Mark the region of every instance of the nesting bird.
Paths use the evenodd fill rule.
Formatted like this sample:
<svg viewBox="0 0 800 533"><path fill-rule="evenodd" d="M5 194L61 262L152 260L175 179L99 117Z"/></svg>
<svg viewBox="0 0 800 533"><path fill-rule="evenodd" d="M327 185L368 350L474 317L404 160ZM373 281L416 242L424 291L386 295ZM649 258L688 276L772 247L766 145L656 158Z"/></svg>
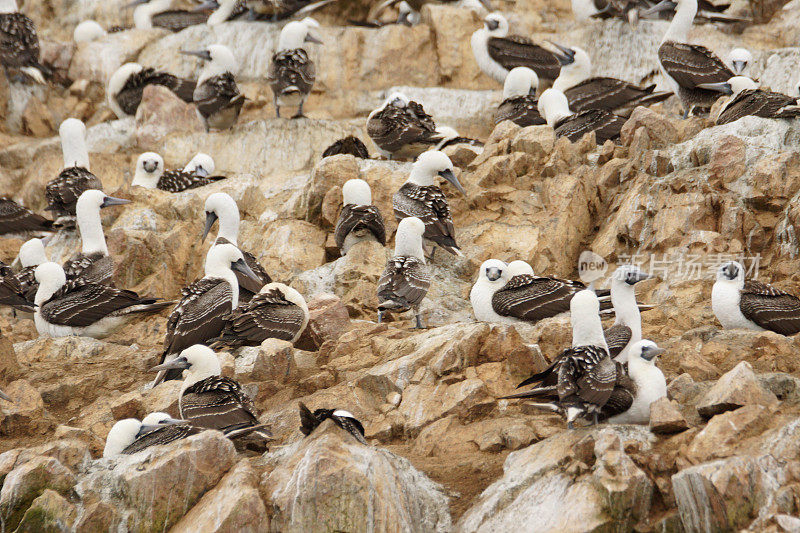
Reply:
<svg viewBox="0 0 800 533"><path fill-rule="evenodd" d="M0 63L8 73L8 69L17 69L39 83L46 84L45 77L50 75L50 70L40 63L40 47L36 28L32 20L23 13L18 12L16 0L0 0Z"/></svg>
<svg viewBox="0 0 800 533"><path fill-rule="evenodd" d="M495 117L496 124L508 119L522 127L547 124L539 113L536 93L539 82L538 77L534 71L526 67L516 67L509 72L505 79L503 91L503 101L498 107Z"/></svg>
<svg viewBox="0 0 800 533"><path fill-rule="evenodd" d="M436 183L437 176L443 178L452 184L466 197L466 192L455 175L453 163L444 153L437 151L428 151L421 154L413 166L408 178L402 187L393 195L392 202L394 213L397 221L408 217L415 217L421 220L425 226L424 239L431 244L431 259L437 245L454 255L463 255L455 240L455 231L446 196Z"/></svg>
<svg viewBox="0 0 800 533"><path fill-rule="evenodd" d="M137 161L133 180L131 184L151 189L157 189L169 192L175 193L204 186L226 178L223 176L208 176L205 170L199 163L190 163L186 168L193 167L194 170L179 169L165 170L163 158L155 152L147 152L140 155ZM211 166L213 172L213 160Z"/></svg>
<svg viewBox="0 0 800 533"><path fill-rule="evenodd" d="M205 429L197 427L186 421L171 418L166 413L156 412L147 415L141 422L134 418L117 421L107 435L106 442L102 456L106 458L136 453L152 446L167 444L201 432Z"/></svg>
<svg viewBox="0 0 800 533"><path fill-rule="evenodd" d="M240 93L233 74L237 69L237 64L231 50L226 46L218 44L212 44L204 49L196 51L182 51L181 53L198 57L205 62L197 82L193 95L193 101L196 105L199 113L205 124L207 130L214 129L222 130L231 128L237 121L246 97Z"/></svg>
<svg viewBox="0 0 800 533"><path fill-rule="evenodd" d="M398 225L395 241L395 255L387 261L386 267L378 283L378 323L382 321L383 316L387 311L396 312L414 311L417 329L423 329L420 312L420 306L430 286L430 274L426 265L422 242L423 235L425 231L425 225L418 217L403 218Z"/></svg>
<svg viewBox="0 0 800 533"><path fill-rule="evenodd" d="M311 29L319 25L312 19L308 21L294 21L287 24L281 31L276 51L272 57L268 75L268 81L273 92L276 111L276 116L280 119L280 107L285 106L297 107L297 112L292 118L304 117L303 112L303 106L314 84L316 73L314 64L304 46L308 42L321 44L321 41L311 34Z"/></svg>
<svg viewBox="0 0 800 533"><path fill-rule="evenodd" d="M174 32L181 31L193 25L204 24L210 15L203 11L195 11L176 9L172 9L172 0L133 0L127 7L136 7L133 14L134 24L137 29L147 30L155 27L167 29Z"/></svg>
<svg viewBox="0 0 800 533"><path fill-rule="evenodd" d="M339 215L334 232L335 242L340 251L341 255L346 255L350 248L358 242L365 240L374 240L382 245L386 245L386 232L383 218L379 210L372 203L371 189L366 181L359 179L350 179L342 186L343 208Z"/></svg>
<svg viewBox="0 0 800 533"><path fill-rule="evenodd" d="M538 101L538 109L549 125L554 129L556 137L566 137L572 142L578 142L586 133L594 132L597 144L602 145L607 140L615 140L619 138L622 127L625 123L625 119L608 111L597 109L590 109L576 113L571 112L566 96L559 90L551 88L543 92Z"/></svg>
<svg viewBox="0 0 800 533"><path fill-rule="evenodd" d="M422 105L410 99L402 93L396 92L390 95L381 106L370 113L366 123L368 134L384 157L406 159L414 157L436 145L441 139L436 130L436 125L432 117L426 113Z"/></svg>
<svg viewBox="0 0 800 533"><path fill-rule="evenodd" d="M627 367L617 366L617 380L611 396L602 409L601 418L613 424L648 424L650 420L650 407L652 403L667 396L667 389L666 380L663 373L655 364L655 359L666 351L649 340L640 340L630 346L627 359Z"/></svg>
<svg viewBox="0 0 800 533"><path fill-rule="evenodd" d="M717 319L726 330L739 328L760 331L766 330L785 335L793 335L800 332L800 299L794 295L756 280L745 280L745 270L739 262L731 261L720 266L712 290L712 309Z"/></svg>
<svg viewBox="0 0 800 533"><path fill-rule="evenodd" d="M635 297L635 284L652 277L634 265L625 265L618 267L611 278L611 299L615 315L615 323L604 331L611 358L622 363L627 363L630 347L642 340L641 314Z"/></svg>
<svg viewBox="0 0 800 533"><path fill-rule="evenodd" d="M31 233L37 233L37 234L53 232L53 222L37 214L12 200L11 198L0 196L0 235L7 235L11 234L20 235L25 235Z"/></svg>
<svg viewBox="0 0 800 533"><path fill-rule="evenodd" d="M800 116L800 98L764 89L760 89L754 81L744 76L737 76L730 79L728 83L733 94L730 100L723 107L716 120L717 125L728 124L746 116L755 116L774 119L791 119Z"/></svg>
<svg viewBox="0 0 800 533"><path fill-rule="evenodd" d="M301 432L306 436L310 435L324 420L331 419L337 426L351 434L354 438L364 445L368 444L365 438L365 431L363 425L350 412L340 409L319 408L312 412L304 403L299 402L299 410L301 422Z"/></svg>
<svg viewBox="0 0 800 533"><path fill-rule="evenodd" d="M167 88L182 100L189 103L193 102L193 96L196 86L194 81L180 78L172 74L160 71L150 67L146 68L136 63L126 63L118 68L109 79L106 90L106 97L109 106L119 119L129 116L134 116L141 102L144 88L149 85L159 85Z"/></svg>
<svg viewBox="0 0 800 533"><path fill-rule="evenodd" d="M207 154L199 152L191 159L183 169L183 171L192 173L201 177L208 177L215 172L216 168L213 158ZM223 179L221 175L218 179Z"/></svg>

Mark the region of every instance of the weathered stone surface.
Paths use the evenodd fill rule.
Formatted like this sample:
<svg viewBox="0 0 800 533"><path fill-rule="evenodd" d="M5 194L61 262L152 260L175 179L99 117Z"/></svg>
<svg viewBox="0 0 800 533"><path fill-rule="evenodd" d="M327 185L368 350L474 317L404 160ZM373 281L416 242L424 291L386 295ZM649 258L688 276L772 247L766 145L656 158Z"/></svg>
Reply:
<svg viewBox="0 0 800 533"><path fill-rule="evenodd" d="M746 405L756 405L769 406L777 402L776 396L762 387L758 381L749 363L743 361L732 370L721 377L717 383L699 401L697 408L701 416L708 418L720 413Z"/></svg>
<svg viewBox="0 0 800 533"><path fill-rule="evenodd" d="M30 504L46 490L51 489L63 495L69 494L75 486L75 476L63 465L56 459L49 457L37 456L15 468L5 476L0 494L0 510L3 514L5 526L13 530L19 523Z"/></svg>
<svg viewBox="0 0 800 533"><path fill-rule="evenodd" d="M173 92L166 88L158 85L149 85L144 88L141 102L136 112L134 136L136 144L144 149L157 145L162 138L175 133L188 134L205 131L206 130L194 104L188 104L179 98Z"/></svg>
<svg viewBox="0 0 800 533"><path fill-rule="evenodd" d="M689 428L687 421L678 408L677 402L671 401L667 398L661 398L650 405L650 420L649 425L651 430L655 433L662 433L667 434L681 432Z"/></svg>
<svg viewBox="0 0 800 533"><path fill-rule="evenodd" d="M0 434L7 436L16 436L22 434L30 434L45 431L53 425L52 417L44 411L44 404L38 390L25 380L17 380L4 387L4 392L13 399L13 404L4 400L0 414Z"/></svg>

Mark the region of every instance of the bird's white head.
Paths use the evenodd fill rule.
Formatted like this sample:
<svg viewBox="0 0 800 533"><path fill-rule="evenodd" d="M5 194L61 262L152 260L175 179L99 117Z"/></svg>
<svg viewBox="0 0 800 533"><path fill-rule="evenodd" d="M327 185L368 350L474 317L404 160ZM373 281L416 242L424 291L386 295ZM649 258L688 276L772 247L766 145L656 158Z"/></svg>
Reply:
<svg viewBox="0 0 800 533"><path fill-rule="evenodd" d="M531 69L527 67L514 67L507 75L504 83L503 94L504 99L536 94L539 84L539 80L537 74Z"/></svg>
<svg viewBox="0 0 800 533"><path fill-rule="evenodd" d="M18 11L16 0L0 0L0 13L14 13Z"/></svg>
<svg viewBox="0 0 800 533"><path fill-rule="evenodd" d="M214 26L226 22L233 13L239 0L219 0L217 3L217 7L214 11L208 18L206 22L207 26ZM213 2L209 2L199 7L202 9L208 6L213 8Z"/></svg>
<svg viewBox="0 0 800 533"><path fill-rule="evenodd" d="M153 426L169 424L178 422L178 420L173 418L168 414L164 412L152 412L145 416L142 420L142 425L147 426Z"/></svg>
<svg viewBox="0 0 800 533"><path fill-rule="evenodd" d="M101 253L107 255L108 253L100 215L100 210L107 207L128 204L129 200L111 197L99 190L87 190L82 193L76 204L76 216L82 244L82 253Z"/></svg>
<svg viewBox="0 0 800 533"><path fill-rule="evenodd" d="M382 109L390 105L400 108L406 108L410 102L410 98L401 92L392 92L387 98L381 108Z"/></svg>
<svg viewBox="0 0 800 533"><path fill-rule="evenodd" d="M372 205L371 189L368 183L361 179L350 179L343 185L342 189L343 201L344 205Z"/></svg>
<svg viewBox="0 0 800 533"><path fill-rule="evenodd" d="M418 217L409 217L403 219L399 222L395 242L395 256L412 256L424 262L424 253L422 243L422 237L425 231L425 224Z"/></svg>
<svg viewBox="0 0 800 533"><path fill-rule="evenodd" d="M185 349L178 356L170 362L160 366L167 370L167 365L173 365L168 368L188 370L187 371L183 387L184 389L193 384L209 377L218 376L221 374L221 365L217 354L209 347L197 344Z"/></svg>
<svg viewBox="0 0 800 533"><path fill-rule="evenodd" d="M180 51L184 55L189 55L197 57L206 62L196 84L200 85L209 78L227 73L235 74L238 68L238 64L232 51L227 46L220 44L212 44L203 49L194 51Z"/></svg>
<svg viewBox="0 0 800 533"><path fill-rule="evenodd" d="M123 450L134 442L139 435L143 424L138 419L130 418L116 422L107 435L106 442L103 453L104 458L114 457L122 453Z"/></svg>
<svg viewBox="0 0 800 533"><path fill-rule="evenodd" d="M191 172L199 176L205 177L209 176L215 172L215 163L212 157L204 153L198 153L186 165L183 170L187 172Z"/></svg>
<svg viewBox="0 0 800 533"><path fill-rule="evenodd" d="M578 47L573 47L567 48L559 45L555 45L563 55L558 55L562 65L560 73L552 87L558 90L564 91L574 86L590 77L592 68L592 63L590 58L586 51Z"/></svg>
<svg viewBox="0 0 800 533"><path fill-rule="evenodd" d="M741 288L744 286L745 276L745 271L743 267L739 262L734 261L730 261L721 265L718 269L716 277L717 282L728 283L733 284Z"/></svg>
<svg viewBox="0 0 800 533"><path fill-rule="evenodd" d="M86 143L86 128L84 124L81 120L74 118L68 118L62 122L59 128L59 133L61 144L64 163L65 168L76 166L89 170L89 160L88 151Z"/></svg>
<svg viewBox="0 0 800 533"><path fill-rule="evenodd" d="M322 41L313 35L314 30L319 28L319 24L313 19L309 17L306 20L289 22L281 31L278 43L277 51L284 51L305 48L305 43L313 43L322 44Z"/></svg>
<svg viewBox="0 0 800 533"><path fill-rule="evenodd" d="M757 89L759 86L755 81L748 77L744 76L736 76L729 79L727 83L730 87L731 91L734 96L745 90L750 90Z"/></svg>
<svg viewBox="0 0 800 533"><path fill-rule="evenodd" d="M19 254L19 260L21 265L25 268L37 266L48 261L45 250L43 240L36 238L27 241L20 247Z"/></svg>
<svg viewBox="0 0 800 533"><path fill-rule="evenodd" d="M134 9L133 18L135 28L145 30L153 28L152 19L153 15L168 10L171 6L173 0L136 0L128 6L142 4Z"/></svg>
<svg viewBox="0 0 800 533"><path fill-rule="evenodd" d="M144 188L155 189L164 171L164 162L162 157L158 154L154 152L145 152L138 157L132 185L146 187Z"/></svg>
<svg viewBox="0 0 800 533"><path fill-rule="evenodd" d="M740 75L744 72L747 67L752 60L752 55L747 49L741 48L733 48L728 55L728 61L732 68L735 74Z"/></svg>
<svg viewBox="0 0 800 533"><path fill-rule="evenodd" d="M431 186L435 185L437 176L445 179L453 185L466 197L466 192L454 173L454 165L448 156L441 151L433 150L429 150L421 154L414 163L407 182L420 186Z"/></svg>
<svg viewBox="0 0 800 533"><path fill-rule="evenodd" d="M509 31L509 25L507 19L499 13L491 13L484 18L484 26L490 36L497 37L505 37Z"/></svg>
<svg viewBox="0 0 800 533"><path fill-rule="evenodd" d="M52 262L45 262L36 267L34 272L34 276L39 285L35 298L36 305L40 305L46 301L56 293L66 282L66 276L64 270L58 263Z"/></svg>
<svg viewBox="0 0 800 533"><path fill-rule="evenodd" d="M509 278L519 275L535 275L532 266L528 263L522 260L516 260L509 263L507 269L509 274Z"/></svg>
<svg viewBox="0 0 800 533"><path fill-rule="evenodd" d="M84 20L75 27L73 34L73 38L76 43L93 41L104 37L107 33L95 20Z"/></svg>
<svg viewBox="0 0 800 533"><path fill-rule="evenodd" d="M538 101L538 110L540 114L547 122L549 126L554 127L559 121L572 115L570 110L568 101L564 93L556 89L550 88L543 92Z"/></svg>
<svg viewBox="0 0 800 533"><path fill-rule="evenodd" d="M636 360L646 364L654 365L657 357L667 351L663 348L660 348L656 343L650 340L644 339L632 345L628 353L628 359L629 365L632 361Z"/></svg>
<svg viewBox="0 0 800 533"><path fill-rule="evenodd" d="M640 269L637 265L629 264L624 264L617 268L612 275L612 285L617 284L621 286L632 287L639 282L651 278L650 274Z"/></svg>
<svg viewBox="0 0 800 533"><path fill-rule="evenodd" d="M501 287L506 284L510 277L508 270L508 265L503 261L496 259L490 259L483 262L480 267L478 282L497 286Z"/></svg>
<svg viewBox="0 0 800 533"><path fill-rule="evenodd" d="M237 242L240 222L240 218L238 206L233 198L226 193L214 193L207 198L205 204L205 212L206 220L202 240L204 240L216 221L220 220L220 225L218 236L222 237L235 245Z"/></svg>
<svg viewBox="0 0 800 533"><path fill-rule="evenodd" d="M573 347L582 346L598 346L608 350L599 313L600 307L598 298L593 290L588 289L577 292L570 301L570 316L573 336L572 343Z"/></svg>
<svg viewBox="0 0 800 533"><path fill-rule="evenodd" d="M207 276L212 276L218 273L233 270L238 263L244 263L244 258L242 253L234 244L225 243L212 246L207 255L205 265L205 271Z"/></svg>

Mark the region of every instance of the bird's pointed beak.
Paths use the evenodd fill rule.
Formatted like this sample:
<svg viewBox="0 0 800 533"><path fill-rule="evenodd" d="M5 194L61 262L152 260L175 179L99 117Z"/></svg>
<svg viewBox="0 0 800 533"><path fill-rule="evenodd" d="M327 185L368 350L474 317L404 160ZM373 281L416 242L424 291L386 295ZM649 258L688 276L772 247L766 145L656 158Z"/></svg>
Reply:
<svg viewBox="0 0 800 533"><path fill-rule="evenodd" d="M143 165L144 170L149 173L151 173L155 171L158 167L158 166L157 162L153 161L146 161Z"/></svg>
<svg viewBox="0 0 800 533"><path fill-rule="evenodd" d="M467 193L455 175L452 169L445 169L437 174L452 184L466 197Z"/></svg>
<svg viewBox="0 0 800 533"><path fill-rule="evenodd" d="M486 276L490 281L494 281L498 280L501 276L502 274L499 268L495 267L489 267L486 272Z"/></svg>
<svg viewBox="0 0 800 533"><path fill-rule="evenodd" d="M201 238L201 242L203 242L207 236L216 221L217 221L218 217L215 212L206 212L206 219L203 233Z"/></svg>
<svg viewBox="0 0 800 533"><path fill-rule="evenodd" d="M721 93L725 95L732 95L733 93L732 87L729 82L717 82L715 83L708 83L698 84L697 87L701 89L709 90L714 91Z"/></svg>
<svg viewBox="0 0 800 533"><path fill-rule="evenodd" d="M639 18L645 18L659 13L663 11L674 9L677 5L677 3L671 0L661 0L660 2L653 6L647 9L643 10L639 13Z"/></svg>
<svg viewBox="0 0 800 533"><path fill-rule="evenodd" d="M146 3L150 0L134 0L124 5L124 8L127 9L133 8L137 6Z"/></svg>
<svg viewBox="0 0 800 533"><path fill-rule="evenodd" d="M733 69L737 74L741 74L746 66L746 62L744 61L733 61L732 63Z"/></svg>
<svg viewBox="0 0 800 533"><path fill-rule="evenodd" d="M211 60L211 53L207 50L198 50L194 51L188 50L181 50L179 54L185 55L194 56L207 61Z"/></svg>
<svg viewBox="0 0 800 533"><path fill-rule="evenodd" d="M559 51L554 53L558 59L560 64L564 66L574 63L575 51L570 48L561 45L551 41L547 41Z"/></svg>
<svg viewBox="0 0 800 533"><path fill-rule="evenodd" d="M310 33L308 33L305 38L305 42L308 42L322 45L324 42Z"/></svg>
<svg viewBox="0 0 800 533"><path fill-rule="evenodd" d="M131 203L131 201L127 199L116 198L114 197L106 196L103 202L100 207L103 208Z"/></svg>
<svg viewBox="0 0 800 533"><path fill-rule="evenodd" d="M187 369L191 366L185 357L180 357L179 357L156 366L151 368L149 371L152 372L157 372L169 370L183 370Z"/></svg>
<svg viewBox="0 0 800 533"><path fill-rule="evenodd" d="M198 166L195 170L194 172L196 176L201 177L206 177L210 174L209 173L204 167L200 166Z"/></svg>
<svg viewBox="0 0 800 533"><path fill-rule="evenodd" d="M219 5L216 1L212 0L208 0L192 8L191 11L196 12L200 12L213 11L217 9Z"/></svg>
<svg viewBox="0 0 800 533"><path fill-rule="evenodd" d="M642 352L642 358L648 361L651 361L660 355L666 352L666 349L659 347L652 348L648 348Z"/></svg>
<svg viewBox="0 0 800 533"><path fill-rule="evenodd" d="M235 271L241 272L241 273L257 282L261 282L261 280L253 271L242 258L231 264L231 269Z"/></svg>
<svg viewBox="0 0 800 533"><path fill-rule="evenodd" d="M654 276L649 273L644 271L640 270L636 272L634 284L645 280L650 279Z"/></svg>
<svg viewBox="0 0 800 533"><path fill-rule="evenodd" d="M0 398L9 402L15 403L13 399L1 390L0 391Z"/></svg>
<svg viewBox="0 0 800 533"><path fill-rule="evenodd" d="M164 426L163 424L155 425L154 425L146 424L148 425L142 424L139 431L136 436L136 438L138 438L146 434L156 430Z"/></svg>

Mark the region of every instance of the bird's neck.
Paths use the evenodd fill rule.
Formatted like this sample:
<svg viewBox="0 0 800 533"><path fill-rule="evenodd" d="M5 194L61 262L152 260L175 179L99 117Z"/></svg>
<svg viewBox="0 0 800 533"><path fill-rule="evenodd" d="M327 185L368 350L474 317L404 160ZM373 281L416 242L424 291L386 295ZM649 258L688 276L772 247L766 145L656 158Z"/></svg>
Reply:
<svg viewBox="0 0 800 533"><path fill-rule="evenodd" d="M641 316L636 302L635 293L632 287L628 286L612 286L611 295L611 299L616 317L615 324L621 324L630 328L633 334L637 339L641 337Z"/></svg>
<svg viewBox="0 0 800 533"><path fill-rule="evenodd" d="M395 248L395 256L406 257L414 257L425 263L425 258L421 238L415 238L403 235L398 235Z"/></svg>
<svg viewBox="0 0 800 533"><path fill-rule="evenodd" d="M686 2L679 6L662 41L663 42L671 41L678 42L686 42L688 38L688 34L692 27L693 21L697 11L697 4L690 2Z"/></svg>
<svg viewBox="0 0 800 533"><path fill-rule="evenodd" d="M82 167L89 171L90 167L88 151L85 139L82 135L66 135L61 140L64 168L76 167Z"/></svg>
<svg viewBox="0 0 800 533"><path fill-rule="evenodd" d="M598 314L591 313L587 316L573 317L572 331L573 331L572 347L587 346L598 346L603 348L608 351L607 345L603 331L601 320Z"/></svg>
<svg viewBox="0 0 800 533"><path fill-rule="evenodd" d="M160 176L155 173L150 173L141 168L137 168L134 178L131 184L136 186L140 186L151 189L156 189Z"/></svg>
<svg viewBox="0 0 800 533"><path fill-rule="evenodd" d="M207 24L211 26L225 22L230 17L234 10L236 3L234 0L229 1L221 3L217 10L216 10L208 17Z"/></svg>
<svg viewBox="0 0 800 533"><path fill-rule="evenodd" d="M77 223L82 243L82 254L97 253L101 253L108 256L108 251L104 234L99 210L96 211L90 210L77 214Z"/></svg>

